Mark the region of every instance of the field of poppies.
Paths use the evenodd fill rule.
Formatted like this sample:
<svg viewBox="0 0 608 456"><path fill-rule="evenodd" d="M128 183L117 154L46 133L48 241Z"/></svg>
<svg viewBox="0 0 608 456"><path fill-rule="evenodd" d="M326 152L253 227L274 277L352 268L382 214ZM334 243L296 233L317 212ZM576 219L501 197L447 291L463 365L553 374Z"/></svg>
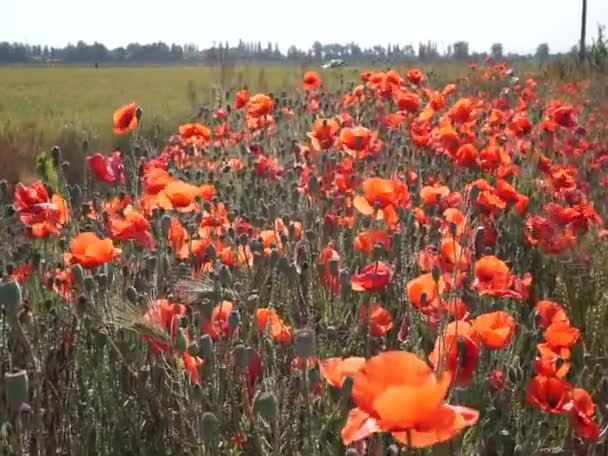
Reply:
<svg viewBox="0 0 608 456"><path fill-rule="evenodd" d="M108 113L119 149L88 154L84 173L74 172L58 146L37 162L39 181L0 185L0 243L4 254L0 262L0 454L21 455L81 454L248 455L608 455L608 247L604 219L608 214L608 94L605 84L589 79L566 82L520 74L507 64L487 61L464 71L453 83L437 85L422 70L368 72L331 89L314 70L304 73L300 89L270 94L230 88L158 148L140 128L150 114L136 101Z"/></svg>

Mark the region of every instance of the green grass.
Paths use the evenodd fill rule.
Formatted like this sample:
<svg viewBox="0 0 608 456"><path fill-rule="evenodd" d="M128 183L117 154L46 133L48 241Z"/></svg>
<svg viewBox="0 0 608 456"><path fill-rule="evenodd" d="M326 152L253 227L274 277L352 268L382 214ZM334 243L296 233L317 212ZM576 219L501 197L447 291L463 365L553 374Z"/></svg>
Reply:
<svg viewBox="0 0 608 456"><path fill-rule="evenodd" d="M253 92L291 91L300 87L302 74L311 67L276 65L188 66L103 67L96 69L91 66L28 66L0 67L0 176L13 180L28 178L37 154L58 144L73 161L82 158L82 141L88 142L88 150L107 152L116 145L111 132L112 112L116 108L134 100L144 111L144 128L154 126L163 138L176 130L177 126L195 116L201 104L214 100L220 88L240 88L246 86ZM356 81L363 68L348 67L340 69L320 70L325 86L335 89L342 81ZM467 70L461 64L439 64L422 68L439 82L451 81Z"/></svg>

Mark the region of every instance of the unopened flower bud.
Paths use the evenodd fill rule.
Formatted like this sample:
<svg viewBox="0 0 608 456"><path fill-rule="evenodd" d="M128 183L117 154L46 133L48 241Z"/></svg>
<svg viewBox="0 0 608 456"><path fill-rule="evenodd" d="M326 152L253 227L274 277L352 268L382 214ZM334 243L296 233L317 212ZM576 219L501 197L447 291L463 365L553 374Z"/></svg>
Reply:
<svg viewBox="0 0 608 456"><path fill-rule="evenodd" d="M261 418L265 421L269 423L273 423L277 420L278 416L278 405L276 397L272 393L268 392L260 392L254 397L253 411L256 416Z"/></svg>
<svg viewBox="0 0 608 456"><path fill-rule="evenodd" d="M441 277L441 273L439 267L435 265L432 269L432 277L434 282L438 283Z"/></svg>
<svg viewBox="0 0 608 456"><path fill-rule="evenodd" d="M201 418L200 425L200 436L202 441L207 444L213 444L217 440L219 431L219 423L216 415L211 412L204 412Z"/></svg>
<svg viewBox="0 0 608 456"><path fill-rule="evenodd" d="M5 373L4 379L7 402L18 408L22 404L27 402L29 391L29 381L27 372L23 369L18 371L9 373Z"/></svg>
<svg viewBox="0 0 608 456"><path fill-rule="evenodd" d="M0 305L3 305L7 314L12 317L15 317L22 306L22 292L21 287L18 282L11 281L0 286Z"/></svg>
<svg viewBox="0 0 608 456"><path fill-rule="evenodd" d="M249 359L249 348L242 344L239 344L234 347L233 354L235 367L241 372L246 372L248 367Z"/></svg>
<svg viewBox="0 0 608 456"><path fill-rule="evenodd" d="M232 311L228 317L228 325L231 332L234 332L239 327L240 319L239 313L235 311Z"/></svg>
<svg viewBox="0 0 608 456"><path fill-rule="evenodd" d="M294 351L296 355L301 358L306 359L313 357L315 353L315 335L312 330L307 328L302 328L304 329L299 329L294 332Z"/></svg>
<svg viewBox="0 0 608 456"><path fill-rule="evenodd" d="M214 347L213 346L213 340L207 333L199 338L197 346L198 346L198 356L207 359L211 359L213 356Z"/></svg>
<svg viewBox="0 0 608 456"><path fill-rule="evenodd" d="M178 352L182 353L186 351L188 343L187 344L187 339L183 328L179 327L181 328L178 328L177 333L175 345Z"/></svg>

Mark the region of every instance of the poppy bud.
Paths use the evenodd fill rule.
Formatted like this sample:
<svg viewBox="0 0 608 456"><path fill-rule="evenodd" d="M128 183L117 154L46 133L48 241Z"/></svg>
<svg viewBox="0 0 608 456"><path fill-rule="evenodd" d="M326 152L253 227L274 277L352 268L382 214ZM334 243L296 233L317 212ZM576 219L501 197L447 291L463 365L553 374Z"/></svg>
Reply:
<svg viewBox="0 0 608 456"><path fill-rule="evenodd" d="M351 276L349 270L345 268L340 271L340 279L341 287L344 289L348 289L350 286Z"/></svg>
<svg viewBox="0 0 608 456"><path fill-rule="evenodd" d="M71 268L71 272L74 278L75 283L81 286L83 285L84 277L84 271L81 265L79 264L73 264Z"/></svg>
<svg viewBox="0 0 608 456"><path fill-rule="evenodd" d="M198 351L198 356L206 359L210 359L213 357L213 353L214 349L212 339L207 333L199 338L197 345Z"/></svg>
<svg viewBox="0 0 608 456"><path fill-rule="evenodd" d="M209 245L206 250L206 255L209 259L213 260L216 258L217 254L217 250L214 244L209 244Z"/></svg>
<svg viewBox="0 0 608 456"><path fill-rule="evenodd" d="M135 112L135 115L138 121L140 121L141 118L143 113L142 109L139 107L138 106Z"/></svg>
<svg viewBox="0 0 608 456"><path fill-rule="evenodd" d="M171 218L168 214L164 214L161 219L161 231L164 237L167 237L170 228L171 222Z"/></svg>
<svg viewBox="0 0 608 456"><path fill-rule="evenodd" d="M383 244L381 243L376 243L373 248L372 257L375 260L380 260L383 258L385 250Z"/></svg>
<svg viewBox="0 0 608 456"><path fill-rule="evenodd" d="M178 352L183 353L187 348L187 339L183 328L178 328L177 333L175 345Z"/></svg>
<svg viewBox="0 0 608 456"><path fill-rule="evenodd" d="M95 282L93 278L94 277L88 276L86 278L85 276L84 282L83 282L85 290L90 293L94 290L95 286Z"/></svg>
<svg viewBox="0 0 608 456"><path fill-rule="evenodd" d="M313 330L306 328L302 328L304 329L299 329L294 332L294 351L296 355L301 358L306 359L313 357L315 353L315 335Z"/></svg>
<svg viewBox="0 0 608 456"><path fill-rule="evenodd" d="M420 307L425 307L427 304L427 294L423 292L420 296Z"/></svg>
<svg viewBox="0 0 608 456"><path fill-rule="evenodd" d="M0 286L0 305L3 305L7 314L12 317L16 316L22 305L22 292L21 287L18 282L11 281Z"/></svg>
<svg viewBox="0 0 608 456"><path fill-rule="evenodd" d="M107 281L107 275L104 273L100 273L95 276L95 278L100 288L103 289L106 287Z"/></svg>
<svg viewBox="0 0 608 456"><path fill-rule="evenodd" d="M435 265L432 269L432 277L434 282L439 282L441 275L439 267Z"/></svg>
<svg viewBox="0 0 608 456"><path fill-rule="evenodd" d="M339 262L337 259L333 258L331 259L330 259L328 263L329 265L329 270L332 275L335 276L338 274L339 270Z"/></svg>
<svg viewBox="0 0 608 456"><path fill-rule="evenodd" d="M279 259L279 253L277 249L276 248L272 248L270 252L269 262L271 267L275 267L273 266L276 265Z"/></svg>
<svg viewBox="0 0 608 456"><path fill-rule="evenodd" d="M269 423L275 423L278 417L278 405L276 397L272 393L268 392L260 392L254 397L253 410L255 415L261 418L265 421Z"/></svg>
<svg viewBox="0 0 608 456"><path fill-rule="evenodd" d="M219 278L220 282L223 287L229 287L232 283L232 275L230 270L228 266L224 265L222 265L219 269Z"/></svg>
<svg viewBox="0 0 608 456"><path fill-rule="evenodd" d="M56 145L52 147L51 152L51 157L55 166L57 166L61 161L61 150L59 146Z"/></svg>
<svg viewBox="0 0 608 456"><path fill-rule="evenodd" d="M217 438L219 431L219 423L216 415L211 412L204 412L201 418L199 431L202 441L207 444L211 444L215 442Z"/></svg>
<svg viewBox="0 0 608 456"><path fill-rule="evenodd" d="M5 388L7 401L14 406L17 407L26 402L28 398L29 386L29 381L27 372L23 370L10 373L6 372L4 377L5 383Z"/></svg>
<svg viewBox="0 0 608 456"><path fill-rule="evenodd" d="M472 187L469 192L469 201L472 202L476 202L479 195L480 191L479 187L475 185L475 186Z"/></svg>
<svg viewBox="0 0 608 456"><path fill-rule="evenodd" d="M233 355L235 367L241 372L246 372L248 367L249 355L249 348L242 344L237 344L233 351Z"/></svg>
<svg viewBox="0 0 608 456"><path fill-rule="evenodd" d="M340 389L340 393L343 399L346 400L350 398L352 392L354 379L350 375L345 377L343 381Z"/></svg>
<svg viewBox="0 0 608 456"><path fill-rule="evenodd" d="M238 328L240 321L240 317L238 312L234 311L233 310L228 317L228 325L231 332L233 332Z"/></svg>

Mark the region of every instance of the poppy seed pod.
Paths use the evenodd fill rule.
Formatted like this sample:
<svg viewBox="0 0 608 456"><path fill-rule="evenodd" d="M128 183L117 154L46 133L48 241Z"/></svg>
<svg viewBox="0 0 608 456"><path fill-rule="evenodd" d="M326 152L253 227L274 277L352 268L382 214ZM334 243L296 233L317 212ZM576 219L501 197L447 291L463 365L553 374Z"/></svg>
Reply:
<svg viewBox="0 0 608 456"><path fill-rule="evenodd" d="M233 355L235 367L241 372L245 372L247 370L249 361L249 348L242 344L237 344L233 351Z"/></svg>
<svg viewBox="0 0 608 456"><path fill-rule="evenodd" d="M219 423L216 415L211 412L205 412L202 416L200 422L200 426L199 430L202 441L207 444L210 444L216 441L218 435L219 429Z"/></svg>
<svg viewBox="0 0 608 456"><path fill-rule="evenodd" d="M143 114L143 112L141 108L139 107L138 106L135 112L135 115L138 121L140 120Z"/></svg>
<svg viewBox="0 0 608 456"><path fill-rule="evenodd" d="M229 287L232 283L232 274L228 266L224 265L222 265L219 269L219 278L220 282L223 287Z"/></svg>
<svg viewBox="0 0 608 456"><path fill-rule="evenodd" d="M315 335L313 330L306 328L305 328L294 331L294 351L296 355L301 358L307 359L313 357L315 353Z"/></svg>
<svg viewBox="0 0 608 456"><path fill-rule="evenodd" d="M71 272L74 278L75 283L80 286L84 285L83 284L84 278L84 271L81 265L79 264L73 264L71 268Z"/></svg>
<svg viewBox="0 0 608 456"><path fill-rule="evenodd" d="M176 342L175 341L176 350L181 353L185 352L187 348L187 339L183 328L179 328L177 331Z"/></svg>
<svg viewBox="0 0 608 456"><path fill-rule="evenodd" d="M480 188L476 185L475 185L470 189L469 194L469 201L471 202L475 202L479 196L480 192Z"/></svg>
<svg viewBox="0 0 608 456"><path fill-rule="evenodd" d="M341 398L342 396L343 400L347 400L351 397L354 381L353 376L349 375L344 378L340 390Z"/></svg>
<svg viewBox="0 0 608 456"><path fill-rule="evenodd" d="M167 237L171 224L171 218L168 214L164 214L161 219L161 231L164 237Z"/></svg>
<svg viewBox="0 0 608 456"><path fill-rule="evenodd" d="M93 278L94 277L88 276L86 277L85 278L83 284L86 291L90 293L93 292L93 291L95 287L95 282Z"/></svg>
<svg viewBox="0 0 608 456"><path fill-rule="evenodd" d="M12 373L5 373L4 377L6 394L7 401L14 406L17 407L26 402L28 398L29 384L28 373L24 370L20 370Z"/></svg>
<svg viewBox="0 0 608 456"><path fill-rule="evenodd" d="M22 305L22 293L21 286L16 282L12 281L7 283L0 286L0 305L3 305L7 314L12 317L16 316Z"/></svg>
<svg viewBox="0 0 608 456"><path fill-rule="evenodd" d="M383 258L385 251L384 245L381 243L376 243L373 248L372 257L375 260L380 260Z"/></svg>
<svg viewBox="0 0 608 456"><path fill-rule="evenodd" d="M441 277L441 272L438 266L434 265L432 269L432 277L434 282L438 283Z"/></svg>
<svg viewBox="0 0 608 456"><path fill-rule="evenodd" d="M212 359L214 350L213 344L213 340L207 333L199 338L197 345L198 351L198 356L207 359Z"/></svg>
<svg viewBox="0 0 608 456"><path fill-rule="evenodd" d="M336 276L339 272L339 262L337 259L333 258L331 258L328 263L329 267L329 272L334 276Z"/></svg>
<svg viewBox="0 0 608 456"><path fill-rule="evenodd" d="M272 393L268 392L260 392L254 397L253 410L255 415L260 418L269 423L275 423L278 417L278 405L276 397Z"/></svg>
<svg viewBox="0 0 608 456"><path fill-rule="evenodd" d="M240 317L238 312L234 311L233 310L228 317L228 325L231 332L233 332L238 328L240 321Z"/></svg>

